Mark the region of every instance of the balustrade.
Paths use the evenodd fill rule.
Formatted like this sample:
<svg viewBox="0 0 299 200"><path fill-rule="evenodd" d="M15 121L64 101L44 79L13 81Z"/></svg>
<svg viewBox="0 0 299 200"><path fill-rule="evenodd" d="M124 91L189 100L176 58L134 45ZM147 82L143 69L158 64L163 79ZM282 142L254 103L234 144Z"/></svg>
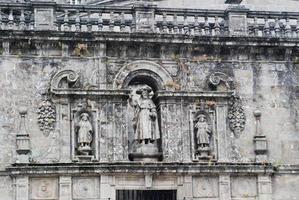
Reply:
<svg viewBox="0 0 299 200"><path fill-rule="evenodd" d="M42 30L47 31L78 32L120 32L129 33L142 32L158 34L180 35L206 37L216 37L231 36L240 35L244 37L262 37L285 38L299 38L299 12L271 12L253 11L247 10L241 11L243 17L239 25L244 27L239 30L231 31L232 25L237 24L238 27L238 17L231 18L230 10L211 10L189 9L180 9L158 8L153 6L145 7L140 6L132 7L111 7L80 5L64 5L52 3L39 5L38 3L0 3L0 30L38 31ZM44 26L40 28L40 24L46 25L48 22L50 26ZM232 24L232 19L235 20Z"/></svg>

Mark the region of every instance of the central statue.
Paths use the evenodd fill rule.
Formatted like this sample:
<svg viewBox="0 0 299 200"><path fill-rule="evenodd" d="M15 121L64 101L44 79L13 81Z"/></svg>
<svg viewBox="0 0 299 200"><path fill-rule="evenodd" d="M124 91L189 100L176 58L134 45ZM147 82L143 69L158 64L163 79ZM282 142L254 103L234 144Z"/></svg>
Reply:
<svg viewBox="0 0 299 200"><path fill-rule="evenodd" d="M144 86L136 90L136 95L137 93L140 97L139 98L132 102L134 109L134 113L133 124L134 130L135 136L134 134L134 139L140 143L152 143L156 140L160 138L160 133L158 123L156 107L151 98L150 99L150 94L153 90L148 86Z"/></svg>

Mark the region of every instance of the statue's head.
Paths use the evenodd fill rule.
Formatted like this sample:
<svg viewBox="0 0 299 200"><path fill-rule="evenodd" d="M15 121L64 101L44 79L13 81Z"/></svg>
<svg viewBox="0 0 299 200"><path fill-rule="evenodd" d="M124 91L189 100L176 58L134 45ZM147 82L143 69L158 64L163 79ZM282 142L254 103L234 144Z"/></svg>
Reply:
<svg viewBox="0 0 299 200"><path fill-rule="evenodd" d="M140 88L136 91L136 93L141 95L142 98L149 98L149 95L152 90L149 86L145 86Z"/></svg>
<svg viewBox="0 0 299 200"><path fill-rule="evenodd" d="M204 114L200 114L198 117L198 121L201 122L206 122L206 116Z"/></svg>
<svg viewBox="0 0 299 200"><path fill-rule="evenodd" d="M86 113L82 113L80 116L81 120L86 121L89 119L89 115Z"/></svg>

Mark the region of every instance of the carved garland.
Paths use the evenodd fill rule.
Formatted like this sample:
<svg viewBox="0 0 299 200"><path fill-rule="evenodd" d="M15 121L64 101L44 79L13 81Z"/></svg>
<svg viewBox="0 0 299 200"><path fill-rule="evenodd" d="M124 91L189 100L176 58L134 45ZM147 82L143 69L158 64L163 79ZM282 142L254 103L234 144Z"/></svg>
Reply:
<svg viewBox="0 0 299 200"><path fill-rule="evenodd" d="M43 131L46 136L48 136L50 131L54 130L56 119L56 108L52 101L45 99L45 101L44 99L40 105L39 105L37 113L38 113L38 123L41 131Z"/></svg>
<svg viewBox="0 0 299 200"><path fill-rule="evenodd" d="M240 97L237 94L233 93L229 100L229 109L228 113L229 125L230 128L234 134L237 139L240 135L243 130L244 132L246 122L246 118L245 114Z"/></svg>

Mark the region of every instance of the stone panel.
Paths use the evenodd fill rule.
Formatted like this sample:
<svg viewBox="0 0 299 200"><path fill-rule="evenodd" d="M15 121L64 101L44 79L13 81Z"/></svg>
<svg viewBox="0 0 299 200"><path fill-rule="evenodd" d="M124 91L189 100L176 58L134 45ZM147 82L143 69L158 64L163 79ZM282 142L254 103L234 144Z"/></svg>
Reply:
<svg viewBox="0 0 299 200"><path fill-rule="evenodd" d="M117 176L115 179L116 184L123 187L126 186L130 187L133 186L144 186L145 184L145 180L144 176Z"/></svg>
<svg viewBox="0 0 299 200"><path fill-rule="evenodd" d="M219 195L219 187L218 182L219 178L217 177L213 177L195 176L197 177L193 177L193 197L196 198L217 198Z"/></svg>
<svg viewBox="0 0 299 200"><path fill-rule="evenodd" d="M73 199L80 199L84 200L89 199L95 199L99 198L99 191L100 187L99 186L99 178L87 177L75 177L77 178L73 178Z"/></svg>
<svg viewBox="0 0 299 200"><path fill-rule="evenodd" d="M232 195L232 199L256 199L257 195L257 178L255 177L231 177L231 185Z"/></svg>
<svg viewBox="0 0 299 200"><path fill-rule="evenodd" d="M273 190L274 198L272 199L277 200L297 200L299 196L299 192L298 188L299 182L299 176L297 175L295 176L288 174L286 175L279 175L275 177L274 178Z"/></svg>
<svg viewBox="0 0 299 200"><path fill-rule="evenodd" d="M7 200L12 199L12 193L13 195L12 186L12 181L10 177L6 176L0 176L0 200Z"/></svg>
<svg viewBox="0 0 299 200"><path fill-rule="evenodd" d="M30 183L30 192L31 200L54 200L58 199L58 179L56 178L31 178Z"/></svg>
<svg viewBox="0 0 299 200"><path fill-rule="evenodd" d="M153 186L156 187L171 187L176 186L176 179L177 181L176 177L159 176L155 176L153 179Z"/></svg>

